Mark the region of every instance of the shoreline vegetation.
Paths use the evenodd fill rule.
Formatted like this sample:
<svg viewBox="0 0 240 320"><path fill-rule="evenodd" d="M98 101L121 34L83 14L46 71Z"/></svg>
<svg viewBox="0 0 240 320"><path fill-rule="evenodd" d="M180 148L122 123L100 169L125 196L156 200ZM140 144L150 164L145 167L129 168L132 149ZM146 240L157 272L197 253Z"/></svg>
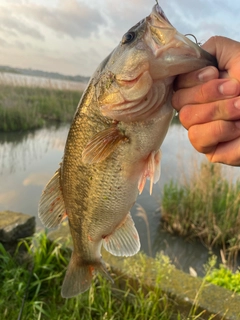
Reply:
<svg viewBox="0 0 240 320"><path fill-rule="evenodd" d="M185 238L189 240L200 239L205 246L210 249L216 247L220 249L222 253L222 260L227 262L230 268L236 266L236 261L239 254L240 248L240 180L227 179L223 172L223 166L204 161L201 164L193 169L190 178L185 180L182 184L178 181L171 181L164 186L163 195L161 203L161 224L162 228L171 233Z"/></svg>
<svg viewBox="0 0 240 320"><path fill-rule="evenodd" d="M90 290L74 298L68 299L63 299L60 294L61 286L71 254L70 249L58 242L51 242L45 232L40 232L31 237L22 240L18 243L16 251L11 255L0 242L0 279L1 283L0 298L0 313L3 319L22 319L26 320L39 319L69 319L82 320L86 319L127 320L131 319L140 320L144 319L153 320L171 320L176 319L180 320L189 319L194 320L201 319L203 311L199 312L194 306L187 315L176 311L175 299L170 299L160 290L158 286L154 289L146 290L145 275L149 268L148 258L143 254L139 254L140 264L133 264L131 259L124 262L125 266L133 276L137 278L139 283L137 289L131 282L125 281L124 289L121 285L121 276L114 275L116 284L112 285L109 281L99 275L95 277ZM212 258L206 266L206 275L201 286L196 294L196 299L208 283L214 283L231 290L236 294L240 292L240 278L239 273L235 276L226 267L215 268L216 259ZM156 272L156 282L160 282L164 270L168 270L169 276L174 267L166 256L158 255L155 259L154 265L150 265ZM208 319L214 319L214 315Z"/></svg>
<svg viewBox="0 0 240 320"><path fill-rule="evenodd" d="M72 119L80 99L82 92L74 90L58 89L51 87L45 88L35 87L7 85L1 84L0 87L0 131L5 132L30 130L40 128L52 121L63 122L70 122Z"/></svg>
<svg viewBox="0 0 240 320"><path fill-rule="evenodd" d="M78 75L73 76L69 75L65 75L55 72L50 72L39 70L28 68L29 69L23 68L12 67L4 65L0 65L0 73L7 73L11 74L27 76L36 77L41 77L51 79L56 79L64 81L72 81L77 82L88 83L90 77Z"/></svg>

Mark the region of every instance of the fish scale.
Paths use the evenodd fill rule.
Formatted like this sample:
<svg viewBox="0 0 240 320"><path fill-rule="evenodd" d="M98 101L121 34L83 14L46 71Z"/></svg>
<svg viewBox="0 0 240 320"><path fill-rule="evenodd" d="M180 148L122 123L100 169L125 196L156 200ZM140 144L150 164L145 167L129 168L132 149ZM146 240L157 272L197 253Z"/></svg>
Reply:
<svg viewBox="0 0 240 320"><path fill-rule="evenodd" d="M154 183L160 179L161 147L174 113L171 103L174 79L177 75L198 69L208 65L216 65L216 59L177 31L169 22L158 4L155 4L150 15L131 28L123 37L120 43L104 61L99 65L81 99L68 134L62 164L43 191L39 204L39 216L44 225L51 228L59 225L67 214L73 242L73 252L62 287L62 296L68 298L88 290L95 272L99 271L111 280L101 256L102 245L112 254L119 256L132 256L140 250L139 236L129 211L144 188L147 179L150 179L150 194Z"/></svg>

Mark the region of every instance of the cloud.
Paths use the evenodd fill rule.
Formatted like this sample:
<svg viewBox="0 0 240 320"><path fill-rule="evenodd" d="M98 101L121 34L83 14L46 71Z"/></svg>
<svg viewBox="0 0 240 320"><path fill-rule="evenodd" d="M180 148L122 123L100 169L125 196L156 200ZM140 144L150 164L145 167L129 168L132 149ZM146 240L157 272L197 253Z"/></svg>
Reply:
<svg viewBox="0 0 240 320"><path fill-rule="evenodd" d="M56 32L58 36L63 35L67 35L73 38L81 37L85 38L89 37L92 33L96 33L101 25L104 25L105 21L99 10L91 8L87 5L76 0L60 0L57 7L39 5L34 3L22 4L18 8L18 13L24 17L29 20L33 20L46 27Z"/></svg>
<svg viewBox="0 0 240 320"><path fill-rule="evenodd" d="M109 20L110 26L109 34L115 39L119 41L125 32L138 22L150 14L152 6L154 5L154 1L150 6L148 1L144 0L131 0L133 1L126 0L118 1L117 4L111 0L105 0L103 10L105 13Z"/></svg>
<svg viewBox="0 0 240 320"><path fill-rule="evenodd" d="M195 1L192 7L192 1L188 0L184 0L178 1L174 0L172 1L167 1L164 4L164 10L169 19L174 26L182 33L192 33L196 36L198 40L203 42L207 40L210 36L215 35L221 35L229 37L234 37L238 28L238 22L235 17L235 13L233 7L240 7L239 3L234 0L231 4L231 8L226 5L223 0L216 0L201 2L203 1Z"/></svg>
<svg viewBox="0 0 240 320"><path fill-rule="evenodd" d="M17 40L18 41L15 41L14 45L15 47L20 49L21 50L25 50L26 49L26 45L22 42Z"/></svg>
<svg viewBox="0 0 240 320"><path fill-rule="evenodd" d="M15 12L19 12L15 10L8 9L2 6L0 6L0 28L1 30L5 30L5 32L12 36L17 36L19 33L25 36L27 35L35 39L42 40L44 40L44 36L35 28L31 26L30 26L24 21L23 21L19 15L15 15Z"/></svg>
<svg viewBox="0 0 240 320"><path fill-rule="evenodd" d="M70 74L76 74L91 75L98 65L117 45L126 31L143 18L149 15L156 0L123 0L119 1L107 0L50 0L0 0L0 49L2 56L2 63L65 73ZM225 0L206 0L203 4L202 0L195 1L193 6L191 0L161 0L160 3L171 23L182 33L193 33L199 41L203 43L212 35L218 34L239 40L238 21L235 17L240 8L240 1L234 0L228 5Z"/></svg>
<svg viewBox="0 0 240 320"><path fill-rule="evenodd" d="M8 44L3 38L0 38L0 45L1 47L5 47L9 45Z"/></svg>

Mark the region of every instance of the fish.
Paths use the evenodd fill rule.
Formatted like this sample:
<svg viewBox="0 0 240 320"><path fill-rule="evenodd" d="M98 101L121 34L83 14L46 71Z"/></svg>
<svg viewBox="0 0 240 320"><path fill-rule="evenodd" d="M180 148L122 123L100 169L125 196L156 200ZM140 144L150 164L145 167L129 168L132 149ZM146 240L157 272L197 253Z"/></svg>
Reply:
<svg viewBox="0 0 240 320"><path fill-rule="evenodd" d="M39 218L47 228L56 228L67 216L73 243L73 250L61 289L62 297L67 298L73 297L88 290L91 285L94 274L100 272L112 281L101 255L102 246L113 255L129 257L141 250L139 236L130 213L139 193L143 191L148 178L150 182L150 194L154 184L159 180L161 156L160 147L165 137L174 114L171 99L173 92L173 81L177 75L195 70L210 65L216 65L216 59L188 38L181 34L172 26L160 6L156 4L149 15L126 32L118 45L101 63L91 78L78 106L68 134L62 161L59 168L43 190L39 203Z"/></svg>

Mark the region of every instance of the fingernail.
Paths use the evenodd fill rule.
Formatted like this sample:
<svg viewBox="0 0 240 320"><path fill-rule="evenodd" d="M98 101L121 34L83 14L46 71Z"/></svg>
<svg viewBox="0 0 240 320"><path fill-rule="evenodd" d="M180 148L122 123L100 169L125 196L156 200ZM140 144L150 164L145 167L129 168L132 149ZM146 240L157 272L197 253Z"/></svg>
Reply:
<svg viewBox="0 0 240 320"><path fill-rule="evenodd" d="M239 84L236 80L232 79L221 84L218 88L219 92L223 95L227 96L231 96L238 95L239 91Z"/></svg>
<svg viewBox="0 0 240 320"><path fill-rule="evenodd" d="M201 71L198 75L198 79L203 82L211 80L215 78L216 76L216 72L214 68L210 67L207 68Z"/></svg>
<svg viewBox="0 0 240 320"><path fill-rule="evenodd" d="M240 109L240 98L237 98L234 102L234 106L235 108Z"/></svg>

